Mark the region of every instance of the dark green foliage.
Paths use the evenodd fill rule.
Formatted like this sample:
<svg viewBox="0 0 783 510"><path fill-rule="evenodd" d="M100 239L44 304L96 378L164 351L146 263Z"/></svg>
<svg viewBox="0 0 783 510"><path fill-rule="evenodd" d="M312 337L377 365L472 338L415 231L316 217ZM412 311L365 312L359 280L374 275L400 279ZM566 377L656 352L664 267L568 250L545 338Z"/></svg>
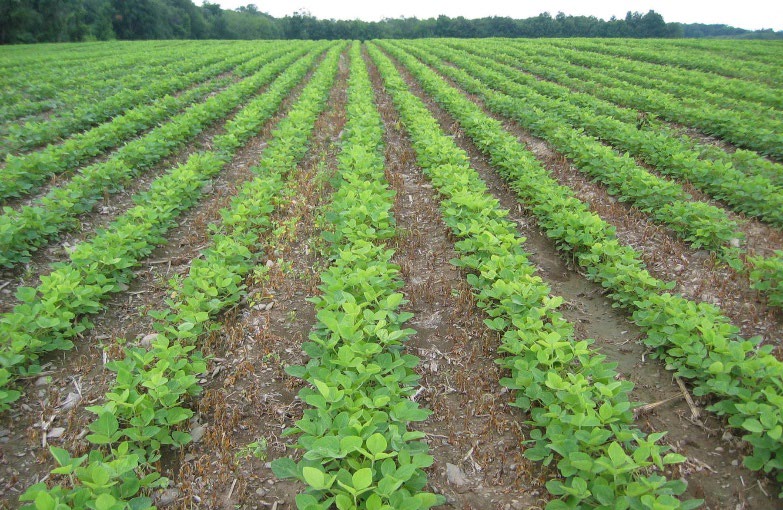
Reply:
<svg viewBox="0 0 783 510"><path fill-rule="evenodd" d="M262 12L252 3L234 10L223 10L218 4L207 2L198 7L193 0L0 0L0 44L104 40L189 39L354 39L452 37L472 38L491 37L626 37L634 38L701 37L782 38L783 32L752 31L720 25L720 31L712 25L666 23L661 15L651 10L645 14L629 11L623 19L611 18L607 21L591 16L572 16L559 12L554 18L548 11L527 19L514 19L507 17L489 17L477 19L453 18L444 15L427 19L407 18L385 19L379 22L352 20L317 19L304 10L281 18L274 18Z"/></svg>

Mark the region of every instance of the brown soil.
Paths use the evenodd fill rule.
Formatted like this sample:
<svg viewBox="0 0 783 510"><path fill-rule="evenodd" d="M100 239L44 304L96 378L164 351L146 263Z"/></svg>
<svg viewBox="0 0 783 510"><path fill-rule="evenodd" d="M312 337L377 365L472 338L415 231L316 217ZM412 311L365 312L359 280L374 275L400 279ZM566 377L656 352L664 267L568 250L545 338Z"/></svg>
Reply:
<svg viewBox="0 0 783 510"><path fill-rule="evenodd" d="M399 232L395 262L400 265L405 284L403 291L410 303L406 308L415 315L410 324L417 332L408 343L408 350L420 357L421 390L416 400L433 411L431 417L416 428L425 432L435 462L428 472L430 490L446 495L448 507L464 509L538 508L545 504L542 471L539 466L523 458L520 446L528 427L522 426L517 412L510 406L511 394L499 385L501 371L495 363L499 341L497 334L483 326L484 316L474 303L470 289L461 273L448 262L457 256L447 227L442 222L438 207L439 199L415 162L416 158L409 141L401 130L399 117L376 69L368 60L377 100L386 130L385 142L386 148L387 178L397 193L394 210ZM452 476L446 475L450 463ZM453 474L461 471L462 478Z"/></svg>
<svg viewBox="0 0 783 510"><path fill-rule="evenodd" d="M267 237L268 247L264 256L268 270L264 276L248 279L248 299L244 306L223 319L222 331L207 342L206 351L216 357L204 385L205 391L199 402L195 426L204 432L202 439L188 446L178 457L171 471L176 484L170 493L177 508L269 508L294 508L294 495L303 489L297 482L276 479L269 466L275 458L290 455L294 438L282 436L283 431L301 417L302 407L297 395L302 382L284 373L285 365L300 365L306 362L301 346L316 322L314 309L307 297L317 294L318 275L328 262L322 254L318 215L330 192L328 181L336 170L338 145L345 119L345 93L348 68L343 56L336 82L325 110L316 121L314 135L308 153L288 182L289 192L282 197L274 216L273 233Z"/></svg>
<svg viewBox="0 0 783 510"><path fill-rule="evenodd" d="M9 311L17 302L14 296L17 288L23 286L37 286L41 275L48 274L52 263L68 260L68 249L91 238L98 229L106 227L109 223L135 205L132 199L135 194L149 187L153 181L175 166L185 163L191 155L199 151L211 150L211 139L225 132L225 125L242 109L242 105L238 106L225 117L207 126L193 140L178 151L168 156L136 177L121 190L116 193L107 193L94 205L92 210L78 217L79 230L62 232L59 237L38 249L32 256L30 262L7 269L0 268L0 301L0 313ZM62 174L54 177L52 185L60 185L66 176ZM259 89L253 97L263 94L268 89L269 85ZM292 95L300 89L295 89L283 104L290 104ZM217 90L210 95L219 94ZM305 79L309 79L311 71Z"/></svg>
<svg viewBox="0 0 783 510"><path fill-rule="evenodd" d="M309 79L309 74L286 98L275 116L265 124L260 133L239 150L232 161L205 187L203 199L179 218L179 226L168 232L166 245L157 248L135 271L136 277L125 292L111 296L106 303L106 310L91 319L96 326L77 340L73 351L52 356L44 367L46 379L32 379L12 411L0 415L0 445L5 441L0 459L0 497L14 501L29 486L46 475L53 466L51 457L43 446L42 422L49 429L60 427L65 428L61 437L48 442L75 452L85 452L89 446L82 439L93 416L84 407L102 401L113 376L102 367L101 361L122 354L114 339L123 338L134 343L151 331L151 319L145 314L147 310L161 308L166 297L170 278L187 274L190 262L208 243L207 224L219 219L219 210L226 206L244 182L255 177L250 169L257 161L276 123L284 117ZM187 154L208 146L212 136L222 132L222 123L200 134L196 143L168 160L168 166L187 160ZM71 409L60 409L70 393L81 395L77 405ZM111 197L115 202L130 204L129 197L133 192L129 189ZM141 185L134 182L134 190ZM109 345L104 355L104 345Z"/></svg>
<svg viewBox="0 0 783 510"><path fill-rule="evenodd" d="M676 291L690 299L712 303L719 306L746 337L761 336L764 342L776 345L776 355L783 359L783 347L779 340L783 331L783 314L780 309L768 306L764 295L751 289L747 275L739 274L724 264L717 263L714 256L703 250L694 250L666 227L653 222L648 215L621 202L607 193L606 188L579 171L572 161L551 148L547 142L531 134L514 122L488 111L479 97L466 93L464 94L484 109L485 113L502 122L507 130L516 136L541 162L558 182L573 189L576 196L616 229L618 238L624 243L638 250L652 275L660 279L677 283ZM783 233L779 230L755 220L727 211L728 216L738 222L746 238L750 253L769 255L773 249L783 245ZM722 206L686 182L683 188L698 200ZM453 86L459 88L453 81L447 80Z"/></svg>
<svg viewBox="0 0 783 510"><path fill-rule="evenodd" d="M689 460L681 469L681 475L689 484L688 496L706 499L706 508L722 509L736 507L766 509L783 507L776 497L777 489L771 481L741 467L742 446L723 428L722 424L702 409L706 403L697 400L702 420L691 420L691 410L681 397L683 392L658 361L650 359L650 353L640 340L644 335L623 313L612 307L611 302L603 296L603 289L585 278L564 262L551 241L538 230L535 219L522 208L515 195L450 116L425 94L406 71L398 66L413 92L424 100L430 110L439 121L443 130L454 137L456 143L470 155L472 165L486 182L491 192L511 214L526 242L525 249L531 253L531 260L539 269L541 276L552 286L553 294L564 296L566 303L561 311L575 325L579 338L594 338L599 349L607 356L609 361L618 363L617 372L637 384L631 398L639 402L655 403L676 398L640 415L637 424L647 432L669 430L666 441L675 450L687 456ZM570 165L562 156L549 150L549 159L537 151L547 146L516 127L513 131L553 171L569 171ZM639 220L628 220L629 232ZM627 210L623 205L614 204L618 209Z"/></svg>
<svg viewBox="0 0 783 510"><path fill-rule="evenodd" d="M16 209L26 205L30 205L35 199L45 196L52 188L63 184L68 180L81 168L105 161L114 153L116 146L112 146L102 150L100 154L86 159L75 167L51 176L48 181L34 189L33 194L18 198L9 198L2 201L2 206L8 206ZM233 75L233 71L227 71L206 80L194 83L169 95L173 97L178 97L185 93L203 85L216 82L225 78L230 78L229 82L225 85L215 89L205 95L201 101L220 93L228 87L241 80L238 76ZM139 131L128 139L119 143L123 145L130 141L142 137L162 123L167 121L163 120L149 128ZM40 151L51 145L61 144L67 139L83 132L69 134L63 138L40 147L30 150L29 153ZM189 103L169 116L177 116L193 104ZM0 172L5 166L5 162L0 162ZM114 119L108 119L104 124L112 121Z"/></svg>

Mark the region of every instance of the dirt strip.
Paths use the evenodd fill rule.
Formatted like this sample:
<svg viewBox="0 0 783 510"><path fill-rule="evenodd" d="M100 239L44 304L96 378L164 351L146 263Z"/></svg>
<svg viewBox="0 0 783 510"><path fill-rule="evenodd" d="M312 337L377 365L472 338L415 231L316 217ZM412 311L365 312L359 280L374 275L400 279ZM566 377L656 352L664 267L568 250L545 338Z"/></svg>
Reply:
<svg viewBox="0 0 783 510"><path fill-rule="evenodd" d="M708 302L719 306L746 337L761 336L764 343L775 344L777 357L783 360L783 344L779 341L783 334L783 310L769 306L761 293L751 289L747 275L741 275L724 264L718 263L713 255L705 250L695 250L679 238L668 228L652 221L649 216L608 194L606 188L579 171L572 161L556 151L544 140L534 136L514 122L488 111L479 97L462 91L490 116L503 123L505 129L516 136L539 160L559 183L572 188L576 196L616 229L618 238L624 243L638 250L652 275L660 279L677 283L675 291L692 300ZM740 222L750 253L760 255L770 255L773 250L783 246L783 234L780 230L742 215L727 211L730 218ZM723 207L686 182L684 188L698 200ZM451 80L445 78L451 85L463 90Z"/></svg>
<svg viewBox="0 0 783 510"><path fill-rule="evenodd" d="M472 509L518 509L541 508L545 505L544 472L539 465L524 459L520 446L527 430L510 404L513 395L499 385L501 371L494 361L498 356L499 336L483 325L484 315L475 305L471 291L462 273L448 262L457 256L448 228L442 221L438 206L440 199L416 163L415 155L389 95L385 92L378 71L367 58L379 108L385 125L387 177L397 194L394 209L399 231L395 262L400 265L404 283L403 292L410 303L406 308L415 315L409 325L417 331L407 345L408 351L420 357L421 390L416 400L434 412L427 421L413 426L425 432L435 463L428 471L430 489L446 496L449 508Z"/></svg>
<svg viewBox="0 0 783 510"><path fill-rule="evenodd" d="M187 274L191 260L209 243L207 224L220 219L219 210L227 205L244 182L255 177L250 169L258 160L277 122L285 116L305 85L304 79L286 98L276 114L245 146L238 150L234 158L206 188L199 203L179 218L179 226L168 232L166 245L157 248L135 271L136 277L124 292L111 296L104 311L91 318L95 326L75 341L76 346L72 351L54 354L50 357L41 377L30 380L12 410L0 415L0 497L13 502L8 508L14 508L19 494L46 475L53 466L48 447L44 447L44 429L48 429L46 443L66 448L74 455L86 453L90 446L82 440L87 432L86 428L95 416L84 408L103 400L114 375L102 368L104 362L121 354L120 345L114 339L123 338L133 342L141 341L145 335L152 332L151 321L145 312L152 309L160 309L167 296L168 280ZM202 133L196 146L186 149L193 152L208 145L211 137L223 131L222 124ZM118 201L128 201L127 190L122 197L114 195ZM49 438L52 430L57 430L58 438ZM186 156L181 154L174 157L185 162ZM103 345L108 345L107 357L104 353Z"/></svg>
<svg viewBox="0 0 783 510"><path fill-rule="evenodd" d="M176 485L162 496L177 508L279 508L295 508L294 496L304 488L296 482L276 479L269 466L273 459L291 454L294 438L283 437L282 432L302 416L302 405L296 394L303 383L283 372L286 365L303 365L307 360L301 349L316 321L313 305L306 299L318 293L319 275L329 262L322 254L320 208L327 202L331 189L329 181L336 171L338 146L345 120L345 107L348 72L347 60L344 54L328 105L317 120L308 154L289 180L288 192L281 197L273 217L273 232L268 238L270 249L264 256L266 263L248 278L248 301L223 319L223 327L206 343L205 352L215 356L203 385L205 389L193 425L201 438L184 450L169 470Z"/></svg>
<svg viewBox="0 0 783 510"><path fill-rule="evenodd" d="M629 321L627 314L617 310L603 294L603 288L589 281L563 260L552 242L539 231L534 217L521 207L514 193L488 163L486 158L461 130L458 123L425 94L408 72L398 66L414 94L423 99L446 133L454 137L456 143L469 154L472 166L477 170L501 205L511 211L510 218L517 223L520 232L526 239L525 248L531 255L530 259L539 269L539 273L552 288L552 294L563 296L566 302L561 311L568 320L575 324L578 339L592 338L609 361L618 363L617 370L621 376L635 383L632 400L660 405L640 414L637 425L647 432L669 430L666 442L689 459L680 469L680 476L690 483L687 496L706 499L705 509L741 508L750 509L783 508L783 504L775 496L779 490L773 482L741 467L742 445L709 413L703 410L705 402L695 400L701 417L695 420L679 386L641 342L643 332ZM552 159L542 161L548 165L566 165L564 158L552 152ZM535 139L526 135L519 140L523 142ZM627 210L622 204L614 204L618 209ZM513 134L523 133L517 128ZM546 145L538 139L537 144Z"/></svg>
<svg viewBox="0 0 783 510"><path fill-rule="evenodd" d="M98 229L104 228L116 218L134 206L132 197L137 193L148 188L153 181L166 173L169 169L186 162L190 156L199 151L211 150L211 139L224 133L226 123L235 117L246 103L268 91L270 83L261 88L251 97L241 105L233 109L228 115L204 128L194 139L176 152L166 157L136 177L117 193L104 193L103 198L96 203L91 211L78 216L79 229L62 232L57 239L52 240L37 250L32 256L30 262L8 269L0 268L0 285L6 284L0 291L0 313L9 311L17 302L14 296L17 288L21 286L38 286L40 276L49 273L51 263L68 261L68 250L80 243L90 239ZM64 184L64 176L55 176L56 185ZM311 70L304 80L311 76ZM297 93L299 89L295 89L292 94ZM210 95L219 94L217 90ZM290 102L291 94L286 100Z"/></svg>

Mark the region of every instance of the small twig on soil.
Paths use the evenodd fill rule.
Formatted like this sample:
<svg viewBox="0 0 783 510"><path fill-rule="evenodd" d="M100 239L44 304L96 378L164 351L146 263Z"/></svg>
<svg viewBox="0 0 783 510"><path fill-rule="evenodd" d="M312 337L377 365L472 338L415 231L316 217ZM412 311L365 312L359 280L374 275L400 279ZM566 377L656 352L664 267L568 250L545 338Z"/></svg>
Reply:
<svg viewBox="0 0 783 510"><path fill-rule="evenodd" d="M761 480L757 480L757 484L762 493L767 497L769 497L769 495L765 489L763 487L761 483Z"/></svg>
<svg viewBox="0 0 783 510"><path fill-rule="evenodd" d="M2 284L0 284L0 290L4 289L7 286L12 282L9 280Z"/></svg>
<svg viewBox="0 0 783 510"><path fill-rule="evenodd" d="M642 414L650 411L664 404L669 402L683 397L683 395L679 394L681 395L676 395L657 402L652 403L640 406L634 409L634 418L638 418Z"/></svg>
<svg viewBox="0 0 783 510"><path fill-rule="evenodd" d="M40 426L42 430L42 434L41 441L42 448L46 448L47 444L47 433L50 426L56 418L56 413L47 420L41 419Z"/></svg>
<svg viewBox="0 0 783 510"><path fill-rule="evenodd" d="M700 421L700 414L698 409L692 399L687 389L682 381L679 377L675 375L675 379L682 392L685 399L691 411L693 420Z"/></svg>
<svg viewBox="0 0 783 510"><path fill-rule="evenodd" d="M473 457L474 447L471 447L467 454L462 458L463 462L469 459L472 463L473 467L475 471L480 472L484 469L483 468Z"/></svg>
<svg viewBox="0 0 783 510"><path fill-rule="evenodd" d="M41 372L32 375L24 376L19 376L14 379L16 380L21 380L38 379L44 376L55 373L54 369L49 371Z"/></svg>
<svg viewBox="0 0 783 510"><path fill-rule="evenodd" d="M233 494L236 484L238 480L239 479L235 478L231 486L230 490L226 499L229 500L230 500Z"/></svg>
<svg viewBox="0 0 783 510"><path fill-rule="evenodd" d="M158 260L148 261L147 264L152 265L170 264L172 259L168 258L170 259L162 259Z"/></svg>
<svg viewBox="0 0 783 510"><path fill-rule="evenodd" d="M697 458L693 457L694 458L689 458L687 462L688 463L698 468L705 469L713 473L717 472L710 466Z"/></svg>

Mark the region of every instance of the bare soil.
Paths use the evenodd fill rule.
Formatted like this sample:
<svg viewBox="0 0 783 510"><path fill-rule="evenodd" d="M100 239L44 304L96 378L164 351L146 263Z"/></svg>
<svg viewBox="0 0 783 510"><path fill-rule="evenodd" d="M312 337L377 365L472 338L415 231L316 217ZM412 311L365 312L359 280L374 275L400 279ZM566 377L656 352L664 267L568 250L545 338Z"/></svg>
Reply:
<svg viewBox="0 0 783 510"><path fill-rule="evenodd" d="M10 268L0 268L0 313L9 311L17 302L14 296L17 288L21 286L38 286L40 276L48 273L52 263L68 260L68 250L92 237L98 229L104 228L116 218L135 206L132 198L136 193L149 188L152 182L174 167L185 163L191 155L197 152L211 149L211 139L225 132L225 126L242 108L246 102L231 111L227 116L207 126L190 142L178 151L164 158L151 168L143 172L116 193L104 193L103 197L93 207L91 211L78 216L79 227L75 230L65 231L33 253L30 262ZM59 186L65 183L71 175L61 174L53 177L47 188ZM263 94L268 89L269 84L258 90L253 97ZM289 104L296 90L288 96L285 104ZM34 198L26 197L24 202L31 202ZM217 90L210 95L215 95L221 91Z"/></svg>
<svg viewBox="0 0 783 510"><path fill-rule="evenodd" d="M523 458L520 445L528 428L522 425L517 412L509 404L513 399L511 393L499 385L501 371L495 363L499 341L498 335L483 325L484 314L475 306L470 289L462 273L448 262L457 256L447 226L443 224L438 208L439 198L418 166L408 138L401 130L399 117L375 67L367 58L379 108L385 125L386 169L388 179L397 194L394 209L399 231L395 261L400 267L404 282L403 292L410 303L407 308L415 315L409 326L418 331L408 343L408 349L420 358L421 389L417 401L434 412L431 417L416 428L425 432L435 462L428 472L430 490L446 495L448 507L466 509L542 508L546 500L541 467Z"/></svg>
<svg viewBox="0 0 783 510"><path fill-rule="evenodd" d="M779 490L772 481L741 467L742 446L719 421L703 409L707 402L695 400L700 419L695 419L683 396L683 391L641 342L643 334L629 319L627 314L612 307L611 302L603 296L603 289L585 278L560 255L552 242L541 233L534 218L522 207L515 194L489 164L484 156L462 131L457 122L424 93L409 73L398 65L411 90L425 102L446 133L451 135L459 146L469 154L472 166L477 170L501 205L511 211L510 218L517 223L521 235L526 238L525 247L542 276L552 287L553 294L564 296L566 303L561 311L576 327L578 338L594 338L596 347L612 362L616 362L619 374L635 383L632 400L660 405L638 415L637 426L648 432L667 430L666 443L690 460L680 468L680 474L689 484L687 496L706 499L705 509L739 508L783 508L783 504L775 496ZM510 129L556 175L563 172L577 174L567 159L548 148L544 142L516 127ZM613 203L619 210L615 214L620 217L626 208L620 204ZM587 202L593 205L601 201L593 197ZM629 230L639 219L627 221ZM478 104L483 106L477 98L470 97Z"/></svg>
<svg viewBox="0 0 783 510"><path fill-rule="evenodd" d="M297 482L276 480L269 463L277 457L301 454L291 449L295 439L282 434L301 417L302 405L297 394L303 382L284 373L285 365L306 363L301 347L317 319L308 297L318 294L319 275L329 263L321 236L322 212L328 205L345 116L347 62L344 57L326 109L316 123L308 154L289 179L287 191L277 198L272 230L263 240L262 264L247 277L248 297L220 317L221 326L198 347L212 359L201 381L204 391L193 403L197 413L189 425L195 441L180 451L167 451L160 467L173 484L153 496L159 508L295 509L294 497L303 487ZM414 427L424 432L435 462L428 470L428 490L445 495L447 508L515 510L543 508L549 499L544 483L556 472L524 458L522 443L530 433L524 413L509 405L515 397L498 383L504 375L497 365L499 337L485 327L463 272L451 265L454 240L440 218L438 196L419 167L394 107L371 60L365 55L385 129L386 176L396 193L394 211L399 233L391 242L403 279L408 311L415 313L409 325L417 331L406 348L420 358L421 389L414 398L434 414ZM540 276L566 301L561 310L576 327L577 339L593 338L598 349L617 365L619 376L634 382L633 400L655 404L638 412L637 425L647 432L669 430L665 442L689 460L667 475L688 480L688 496L706 499L706 509L783 509L776 484L741 467L743 445L704 408L709 402L696 398L692 407L685 399L688 389L680 386L640 341L644 334L604 296L602 287L585 279L555 248L514 194L455 122L402 71L412 91L424 100L443 128L469 155L471 163L515 222ZM204 199L167 236L168 242L142 263L131 286L107 301L108 309L94 318L95 328L78 340L74 351L50 357L43 378L26 381L25 394L13 411L0 415L0 508L16 508L18 494L53 468L45 443L84 453L89 446L82 439L91 416L84 407L103 398L112 375L103 368L103 360L120 355L116 337L138 343L152 328L145 311L163 306L170 278L187 274L190 262L207 243L207 226L253 174L249 168L258 160L275 126L299 95L301 84L259 135L251 140L205 191ZM581 199L618 229L620 239L640 250L655 276L675 280L681 293L720 304L747 334L762 334L767 342L780 338L781 317L766 307L738 275L733 275L707 255L692 250L637 211L619 203L576 171L567 159L511 122L505 126L528 146L561 183L572 187ZM12 306L11 290L21 282L34 282L52 260L63 260L62 241L47 247L25 273L9 273L0 308ZM99 206L116 210L85 214L83 230L64 241L77 243L129 205L130 188ZM170 165L205 146L221 128L216 126L171 160Z"/></svg>
<svg viewBox="0 0 783 510"><path fill-rule="evenodd" d="M203 190L204 195L198 204L179 218L179 225L167 234L167 244L159 247L135 270L135 278L125 291L111 296L106 303L106 309L92 318L95 327L76 340L74 351L53 355L45 360L43 376L29 381L14 409L0 416L0 498L9 498L8 508L13 508L17 497L29 486L43 478L54 467L46 445L51 444L67 448L72 454L85 453L89 446L83 439L87 432L86 428L94 416L84 408L102 401L113 377L103 366L106 361L121 354L119 339L136 342L152 331L151 320L145 311L161 308L167 295L169 279L186 275L191 261L208 243L208 224L219 219L219 210L228 205L244 182L255 177L250 168L258 161L276 123L285 116L311 74L284 99L276 115L265 124L261 131L236 153L235 157ZM204 132L182 152L167 159L167 167L186 160L189 154L207 146L212 137L222 132L225 121ZM133 187L111 197L115 204L122 203L127 208L132 205L129 198L142 184L135 181ZM53 429L63 429L55 440L47 437ZM108 221L95 214L95 221ZM48 268L48 263L41 261L42 266Z"/></svg>

